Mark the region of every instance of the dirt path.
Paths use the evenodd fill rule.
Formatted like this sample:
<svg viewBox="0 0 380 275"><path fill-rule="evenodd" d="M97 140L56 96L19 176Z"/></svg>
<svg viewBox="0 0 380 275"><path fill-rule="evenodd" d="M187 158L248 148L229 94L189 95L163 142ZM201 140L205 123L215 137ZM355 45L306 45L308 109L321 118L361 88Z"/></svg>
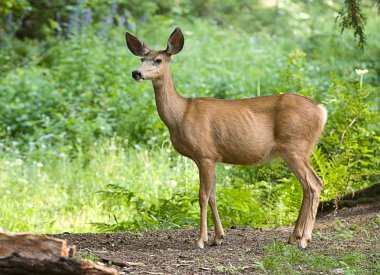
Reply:
<svg viewBox="0 0 380 275"><path fill-rule="evenodd" d="M254 230L246 228L226 229L226 237L222 246L208 246L203 250L196 249L194 243L198 233L197 229L185 229L140 233L136 234L126 233L82 234L68 234L56 235L57 237L64 238L77 246L78 252L81 256L90 255L99 261L110 264L120 270L121 274L196 274L235 273L261 274L251 266L263 258L265 253L265 247L276 240L282 243L286 242L291 231L291 227L266 230ZM329 238L342 225L355 225L360 226L376 218L376 215L380 213L380 202L351 208L347 208L318 218L315 229L314 239L309 246L308 251L324 251L337 246L344 250L353 247L365 251L380 247L378 240L380 240L380 229L375 227L371 234L375 234L376 244L366 239L367 230L363 236L353 236L339 239Z"/></svg>

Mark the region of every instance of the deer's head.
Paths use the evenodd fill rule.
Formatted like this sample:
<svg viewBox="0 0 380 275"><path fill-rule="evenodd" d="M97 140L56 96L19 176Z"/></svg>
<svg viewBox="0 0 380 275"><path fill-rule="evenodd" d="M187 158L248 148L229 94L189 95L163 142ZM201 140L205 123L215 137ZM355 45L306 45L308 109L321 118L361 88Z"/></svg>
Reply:
<svg viewBox="0 0 380 275"><path fill-rule="evenodd" d="M139 68L132 71L132 76L136 81L149 80L153 80L158 78L165 73L165 71L169 69L169 63L172 55L179 53L182 49L184 44L184 38L180 28L177 27L174 31L170 36L168 40L166 50L157 51L155 50L151 50L143 41L127 32L126 33L126 39L127 45L130 51L135 55L140 56L142 62Z"/></svg>

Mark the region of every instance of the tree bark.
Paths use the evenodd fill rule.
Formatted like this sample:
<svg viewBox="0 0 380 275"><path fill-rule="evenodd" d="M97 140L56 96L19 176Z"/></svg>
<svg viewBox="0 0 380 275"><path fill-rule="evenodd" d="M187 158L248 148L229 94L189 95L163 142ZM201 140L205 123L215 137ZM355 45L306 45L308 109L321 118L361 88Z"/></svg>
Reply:
<svg viewBox="0 0 380 275"><path fill-rule="evenodd" d="M87 260L73 258L75 254L75 246L68 246L67 241L60 239L49 237L45 235L25 234L12 234L0 233L0 273L5 275L12 274L48 275L61 275L92 274L114 275L119 274L115 269L96 264Z"/></svg>

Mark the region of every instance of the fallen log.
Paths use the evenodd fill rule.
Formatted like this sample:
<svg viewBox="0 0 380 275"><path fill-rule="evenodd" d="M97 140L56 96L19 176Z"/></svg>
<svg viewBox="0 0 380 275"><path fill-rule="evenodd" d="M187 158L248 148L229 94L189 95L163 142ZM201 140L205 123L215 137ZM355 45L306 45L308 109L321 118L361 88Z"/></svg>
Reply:
<svg viewBox="0 0 380 275"><path fill-rule="evenodd" d="M74 275L78 274L109 275L114 275L119 274L115 269L103 266L84 259L78 259L74 258L75 254L75 246L69 246L65 240L49 237L45 235L27 234L14 234L0 233L0 274L8 275L9 274L15 275L19 274L42 275Z"/></svg>
<svg viewBox="0 0 380 275"><path fill-rule="evenodd" d="M318 213L321 214L331 212L337 209L340 209L346 207L353 207L362 204L366 204L378 201L380 201L380 181L368 187L346 195L340 198L337 198L329 201L321 202L318 207Z"/></svg>

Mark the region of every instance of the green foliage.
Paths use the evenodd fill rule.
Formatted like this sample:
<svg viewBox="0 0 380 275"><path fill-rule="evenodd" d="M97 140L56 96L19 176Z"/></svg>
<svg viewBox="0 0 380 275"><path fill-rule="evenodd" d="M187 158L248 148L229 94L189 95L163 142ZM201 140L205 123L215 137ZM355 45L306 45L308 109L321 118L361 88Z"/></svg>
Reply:
<svg viewBox="0 0 380 275"><path fill-rule="evenodd" d="M30 3L26 0L8 0L6 1L1 1L0 4L0 18L3 18L7 16L12 12L12 13L16 13L16 15L18 15L24 11L30 8Z"/></svg>
<svg viewBox="0 0 380 275"><path fill-rule="evenodd" d="M314 155L318 167L318 171L322 176L326 185L331 187L323 191L324 197L333 198L341 194L352 192L379 179L379 171L380 161L378 157L379 153L380 133L378 129L380 112L378 107L373 100L377 89L368 87L361 89L358 84L349 84L341 80L333 80L328 94L325 99L325 103L329 110L329 114L330 118L326 128L323 141L321 146L326 154L324 158L321 152L317 151ZM326 190L330 190L333 194L328 194Z"/></svg>
<svg viewBox="0 0 380 275"><path fill-rule="evenodd" d="M198 207L197 192L182 191L174 193L170 198L147 198L145 194L141 197L127 188L122 187L118 185L108 185L106 191L101 191L102 199L109 205L105 207L112 207L115 203L115 199L118 203L119 207L125 209L126 215L122 215L118 218L123 219L119 222L115 213L113 216L115 222L111 224L103 223L94 223L94 225L102 231L138 230L142 228L147 229L156 229L177 228L192 225L196 225L198 220ZM161 189L160 194L165 193Z"/></svg>
<svg viewBox="0 0 380 275"><path fill-rule="evenodd" d="M232 99L288 92L303 94L324 104L330 113L322 139L311 158L312 164L325 183L321 198L328 200L367 186L379 180L380 154L379 110L380 60L380 35L378 31L378 19L368 20L368 47L364 53L352 46L347 35L337 35L329 18L334 18L333 8L317 3L291 2L288 7L262 7L256 10L257 1L225 1L215 9L216 2L185 1L154 5L150 2L97 0L74 2L62 9L61 23L51 15L64 1L49 2L51 10L45 11L35 23L44 25L39 36L47 38L42 41L15 38L12 32L2 29L0 56L0 148L1 175L0 190L4 195L0 200L0 226L12 230L27 230L43 232L151 229L198 225L199 215L197 170L190 160L178 156L170 146L167 130L157 115L151 83L134 83L129 73L139 62L125 47L124 33L126 28L140 37L153 48L165 49L168 35L177 24L184 30L186 41L184 51L173 59L172 69L177 90L186 97L208 96ZM224 226L270 227L294 222L302 199L302 190L298 182L281 160L253 168L219 164L217 190L219 211ZM37 1L27 1L16 8L21 11L38 13ZM353 72L358 68L366 68L369 72L361 78ZM274 23L272 19L268 14L278 14ZM90 23L85 17L92 11ZM369 15L375 14L373 10L368 10Z"/></svg>

